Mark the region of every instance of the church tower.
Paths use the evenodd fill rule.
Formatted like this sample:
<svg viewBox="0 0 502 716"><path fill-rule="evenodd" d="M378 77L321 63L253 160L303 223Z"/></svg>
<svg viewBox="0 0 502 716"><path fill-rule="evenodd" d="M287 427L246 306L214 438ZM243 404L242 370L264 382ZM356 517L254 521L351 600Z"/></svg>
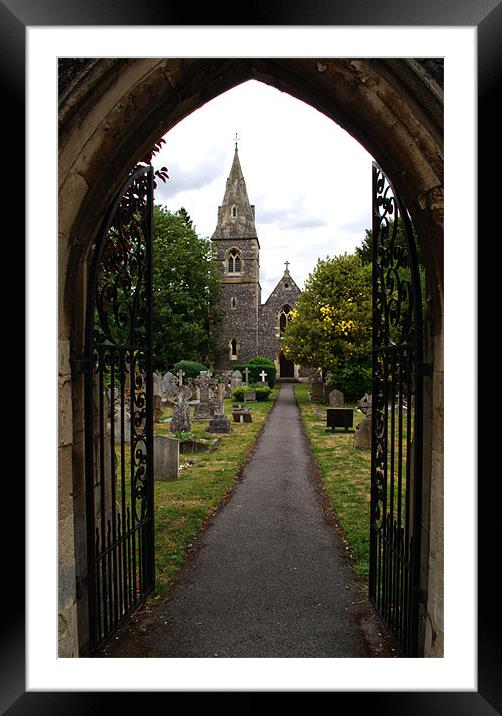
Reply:
<svg viewBox="0 0 502 716"><path fill-rule="evenodd" d="M215 326L222 352L214 367L218 369L232 369L236 364L244 362L258 354L259 326L258 326L261 291L259 280L259 252L260 248L255 225L255 206L250 204L238 154L237 141L233 162L226 184L226 188L222 204L218 209L217 225L212 237L213 258L217 261L222 284L218 308L222 315L222 322Z"/></svg>

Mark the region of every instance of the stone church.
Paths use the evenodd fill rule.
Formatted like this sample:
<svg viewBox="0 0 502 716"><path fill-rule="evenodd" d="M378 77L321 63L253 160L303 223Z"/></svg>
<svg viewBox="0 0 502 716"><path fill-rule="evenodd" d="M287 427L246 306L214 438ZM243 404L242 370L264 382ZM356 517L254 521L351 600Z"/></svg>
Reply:
<svg viewBox="0 0 502 716"><path fill-rule="evenodd" d="M211 238L212 242L213 256L218 262L222 286L218 308L222 315L222 321L213 329L217 333L221 354L214 367L220 370L227 370L258 355L275 360L278 378L295 378L299 377L300 367L281 354L280 337L286 326L291 312L301 292L289 273L288 261L283 275L265 303L261 303L260 270L260 247L255 224L255 206L250 204L238 154L236 142L234 159L228 179L222 204L218 209L217 226Z"/></svg>

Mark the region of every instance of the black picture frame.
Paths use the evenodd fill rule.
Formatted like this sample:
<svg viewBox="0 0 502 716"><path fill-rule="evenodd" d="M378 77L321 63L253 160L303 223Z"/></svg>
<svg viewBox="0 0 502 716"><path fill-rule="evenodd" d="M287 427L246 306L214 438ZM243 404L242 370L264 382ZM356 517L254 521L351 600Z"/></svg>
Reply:
<svg viewBox="0 0 502 716"><path fill-rule="evenodd" d="M247 3L240 18L233 7L196 5L197 23L192 23L194 8L148 0L135 4L122 0L64 0L0 0L0 64L4 135L10 140L2 142L4 170L9 169L9 188L17 187L16 195L22 195L25 182L25 35L27 27L70 25L253 25L476 26L478 33L478 216L479 245L490 245L492 258L484 264L478 300L488 308L497 297L490 294L500 281L498 274L500 243L500 223L494 210L500 203L500 189L496 182L500 144L497 140L501 122L497 113L497 101L502 92L502 7L500 0L457 0L451 3L427 0L417 3L413 0L330 2L317 0L295 5L282 0L272 3ZM479 470L478 511L478 692L333 692L334 706L339 709L346 702L351 709L367 706L375 714L395 715L443 714L491 716L502 711L502 656L500 608L502 602L496 580L500 555L500 510L491 493L499 471L495 463ZM4 575L8 575L3 590L10 597L1 634L0 708L13 716L20 714L69 714L100 713L112 707L118 709L117 693L25 691L24 531L21 522L25 495L22 480L9 480L9 503L18 505L19 522L15 525L16 541L15 548L4 549ZM22 203L20 209L8 212L16 238L24 235L24 213ZM483 426L483 444L492 446L498 437L494 425ZM124 693L130 707L145 697L141 693ZM479 395L493 390L485 377L478 382ZM19 298L15 323L24 315L22 293ZM490 365L502 358L500 347L491 352ZM24 244L18 239L15 247L20 254L19 261L24 263ZM17 472L23 461L20 450ZM51 482L53 475L44 475Z"/></svg>

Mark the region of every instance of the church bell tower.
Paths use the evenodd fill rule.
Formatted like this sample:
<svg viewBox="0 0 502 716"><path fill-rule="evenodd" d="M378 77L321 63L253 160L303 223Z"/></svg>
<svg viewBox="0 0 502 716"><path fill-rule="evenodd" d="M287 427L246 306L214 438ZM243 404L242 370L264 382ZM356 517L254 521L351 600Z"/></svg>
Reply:
<svg viewBox="0 0 502 716"><path fill-rule="evenodd" d="M244 362L258 354L258 325L261 294L259 279L259 252L260 248L255 225L255 207L250 204L240 163L236 141L233 162L226 184L222 205L218 207L217 225L212 237L213 258L217 261L222 285L218 307L223 315L222 322L214 328L222 353L214 366L218 369L232 369L236 364Z"/></svg>

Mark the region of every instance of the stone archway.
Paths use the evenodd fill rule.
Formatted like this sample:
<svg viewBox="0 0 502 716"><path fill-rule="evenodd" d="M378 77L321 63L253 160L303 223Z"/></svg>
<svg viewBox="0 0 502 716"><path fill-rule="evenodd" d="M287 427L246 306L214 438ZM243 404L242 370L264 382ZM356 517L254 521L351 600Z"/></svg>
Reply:
<svg viewBox="0 0 502 716"><path fill-rule="evenodd" d="M257 79L310 104L343 127L372 154L406 201L419 236L428 279L427 293L429 310L427 361L434 364L433 378L429 383L427 400L425 473L427 485L424 510L428 538L424 544L424 569L428 572L429 596L424 629L425 653L442 653L442 405L443 265L442 90L418 61L393 59L343 59L119 59L66 61L61 76L59 162L59 313L61 421L64 429L60 433L60 492L64 509L60 510L60 561L65 572L74 574L59 597L63 627L60 640L62 656L76 655L83 642L74 625L79 621L81 634L85 632L84 609L76 609L77 597L82 591L85 560L83 513L83 380L74 368L82 351L88 251L107 206L128 173L165 132L209 100L248 79Z"/></svg>

